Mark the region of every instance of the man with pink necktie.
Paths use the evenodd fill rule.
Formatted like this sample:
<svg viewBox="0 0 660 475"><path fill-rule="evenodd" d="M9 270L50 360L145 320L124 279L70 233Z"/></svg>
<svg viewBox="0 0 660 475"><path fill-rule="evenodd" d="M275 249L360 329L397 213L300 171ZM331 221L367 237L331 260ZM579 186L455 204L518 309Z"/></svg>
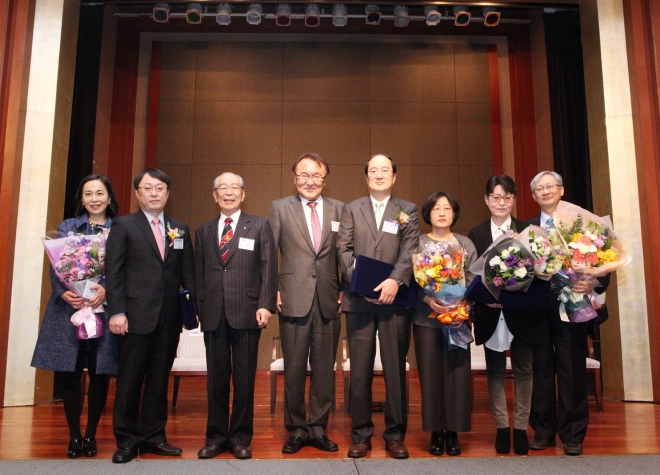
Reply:
<svg viewBox="0 0 660 475"><path fill-rule="evenodd" d="M339 273L337 249L337 239L343 203L321 195L329 170L327 162L316 153L305 153L300 156L293 166L294 181L298 194L272 202L269 218L276 244L281 256L279 279L278 306L281 342L284 360L284 422L289 436L282 449L282 453L295 454L306 444L323 451L336 452L339 446L327 437L326 427L331 406L334 382L334 365L341 324L339 310L342 295L339 289ZM308 359L311 370L309 397L309 418L305 407L305 389Z"/></svg>
<svg viewBox="0 0 660 475"><path fill-rule="evenodd" d="M194 255L188 228L185 224L165 215L163 211L169 197L170 179L162 170L151 168L138 173L134 180L135 192L141 211L114 219L106 250L106 293L110 318L109 326L112 333L120 335L119 344L120 351L113 419L113 426L118 448L112 459L114 463L126 463L133 459L139 450L165 456L179 456L183 450L168 443L165 433L167 418L167 394L169 375L174 360L182 326L179 292L181 286L190 291L194 291Z"/></svg>
<svg viewBox="0 0 660 475"><path fill-rule="evenodd" d="M223 173L213 181L213 195L221 210L220 216L201 225L196 232L196 253L195 275L197 308L206 346L208 413L205 445L198 451L198 457L204 459L215 457L223 452L230 451L238 460L252 457L251 441L253 436L254 395L258 348L261 331L266 325L275 309L277 288L277 254L271 229L266 219L244 213L239 209L245 197L245 185L241 176L231 173ZM234 387L231 420L229 410L230 376Z"/></svg>

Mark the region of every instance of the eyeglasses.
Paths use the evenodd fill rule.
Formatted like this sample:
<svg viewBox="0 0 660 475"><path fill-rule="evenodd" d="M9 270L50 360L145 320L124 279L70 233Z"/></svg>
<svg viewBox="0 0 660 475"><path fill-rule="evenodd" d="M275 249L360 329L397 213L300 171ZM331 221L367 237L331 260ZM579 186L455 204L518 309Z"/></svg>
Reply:
<svg viewBox="0 0 660 475"><path fill-rule="evenodd" d="M498 195L490 194L489 197L492 202L497 203L502 202L500 201L504 200L504 202L508 204L514 201L515 197L514 195Z"/></svg>
<svg viewBox="0 0 660 475"><path fill-rule="evenodd" d="M311 175L311 176L305 173L300 174L296 174L294 173L298 181L303 182L301 183L306 183L311 179L313 183L318 185L323 183L323 181L327 177L319 174Z"/></svg>
<svg viewBox="0 0 660 475"><path fill-rule="evenodd" d="M230 190L233 192L238 192L243 189L243 187L239 185L233 184L235 185L227 185L223 184L213 189L219 191L219 193L223 194Z"/></svg>
<svg viewBox="0 0 660 475"><path fill-rule="evenodd" d="M142 190L147 194L151 194L153 190L154 191L158 194L163 194L167 189L167 187L163 185L154 186L148 185L140 187L137 188Z"/></svg>
<svg viewBox="0 0 660 475"><path fill-rule="evenodd" d="M550 184L552 185L541 186L537 186L535 189L536 192L540 193L546 190L552 192L556 187L560 187L564 185L556 184Z"/></svg>
<svg viewBox="0 0 660 475"><path fill-rule="evenodd" d="M373 168L368 170L368 175L373 176L379 175L377 174L380 173L384 176L386 176L393 173L393 170L389 168L384 168L380 169L376 168Z"/></svg>

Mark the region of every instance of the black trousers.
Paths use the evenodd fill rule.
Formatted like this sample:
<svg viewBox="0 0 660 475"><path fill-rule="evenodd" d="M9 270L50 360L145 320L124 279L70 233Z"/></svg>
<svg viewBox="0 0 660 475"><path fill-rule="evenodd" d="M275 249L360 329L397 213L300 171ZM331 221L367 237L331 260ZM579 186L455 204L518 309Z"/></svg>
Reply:
<svg viewBox="0 0 660 475"><path fill-rule="evenodd" d="M168 408L167 400L169 376L175 356L180 334L172 331L162 317L155 330L148 334L139 334L129 333L119 338L119 361L113 419L113 428L118 447L137 448L141 443L158 444L166 442L165 426L167 422Z"/></svg>
<svg viewBox="0 0 660 475"><path fill-rule="evenodd" d="M253 435L255 377L256 375L258 350L261 329L234 329L228 323L223 309L221 320L216 330L204 332L208 377L207 381L208 415L206 434L206 444L223 446L250 445ZM231 417L229 415L230 377L234 388Z"/></svg>
<svg viewBox="0 0 660 475"><path fill-rule="evenodd" d="M386 441L404 441L407 425L407 408L405 388L406 358L410 343L411 324L409 316L383 313L375 304L373 310L366 312L346 312L351 371L350 376L350 412L352 420L352 428L351 435L354 443L367 443L374 434L374 426L372 420L372 388L374 363L376 352L376 331L380 342L380 353L386 389L385 420L385 431L383 436Z"/></svg>
<svg viewBox="0 0 660 475"><path fill-rule="evenodd" d="M334 366L341 325L340 318L328 319L323 316L318 305L318 297L316 293L310 311L305 317L292 317L280 316L279 320L281 341L284 363L284 418L285 426L291 436L297 436L305 440L324 435L331 407L334 384ZM309 419L306 418L305 391L308 358L311 370L309 393Z"/></svg>
<svg viewBox="0 0 660 475"><path fill-rule="evenodd" d="M542 324L543 345L534 346L534 368L532 401L530 417L530 425L535 429L535 437L539 439L554 439L556 433L564 443L583 443L589 419L586 388L586 357L588 353L588 323L574 323L561 321L559 314L559 302L556 295L551 295L542 307L544 312ZM557 384L557 391L559 402L557 407L555 384L555 373Z"/></svg>

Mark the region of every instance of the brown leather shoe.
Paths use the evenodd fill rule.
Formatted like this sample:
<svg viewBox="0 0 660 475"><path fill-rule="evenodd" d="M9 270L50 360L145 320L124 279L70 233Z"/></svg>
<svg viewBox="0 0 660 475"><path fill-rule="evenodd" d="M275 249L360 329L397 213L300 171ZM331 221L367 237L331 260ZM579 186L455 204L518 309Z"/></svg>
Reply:
<svg viewBox="0 0 660 475"><path fill-rule="evenodd" d="M353 458L358 458L365 457L372 448L371 441L364 443L353 443L350 447L348 451L348 457Z"/></svg>
<svg viewBox="0 0 660 475"><path fill-rule="evenodd" d="M235 458L240 459L248 459L252 457L252 450L250 446L248 445L237 445L232 447L232 452Z"/></svg>
<svg viewBox="0 0 660 475"><path fill-rule="evenodd" d="M395 441L388 441L386 445L386 450L391 457L399 459L404 459L409 457L409 453L407 448L405 446L401 441Z"/></svg>
<svg viewBox="0 0 660 475"><path fill-rule="evenodd" d="M228 448L226 445L220 446L221 445L208 444L201 448L198 453L198 458L202 459L206 459L213 458L228 450Z"/></svg>

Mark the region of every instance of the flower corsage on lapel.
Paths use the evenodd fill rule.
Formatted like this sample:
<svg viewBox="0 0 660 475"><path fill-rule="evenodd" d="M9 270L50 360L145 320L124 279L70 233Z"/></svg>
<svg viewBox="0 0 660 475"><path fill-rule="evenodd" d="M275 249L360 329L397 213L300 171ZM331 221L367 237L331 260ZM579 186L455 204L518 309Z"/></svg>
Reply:
<svg viewBox="0 0 660 475"><path fill-rule="evenodd" d="M167 237L168 235L170 241L169 246L172 247L175 245L175 240L180 239L184 236L185 232L184 230L180 230L177 228L172 229L170 224L168 221L167 226Z"/></svg>
<svg viewBox="0 0 660 475"><path fill-rule="evenodd" d="M411 220L415 218L416 214L415 212L408 214L403 211L401 205L396 205L399 207L399 211L395 214L394 218L396 223L397 223L400 231L410 224Z"/></svg>

